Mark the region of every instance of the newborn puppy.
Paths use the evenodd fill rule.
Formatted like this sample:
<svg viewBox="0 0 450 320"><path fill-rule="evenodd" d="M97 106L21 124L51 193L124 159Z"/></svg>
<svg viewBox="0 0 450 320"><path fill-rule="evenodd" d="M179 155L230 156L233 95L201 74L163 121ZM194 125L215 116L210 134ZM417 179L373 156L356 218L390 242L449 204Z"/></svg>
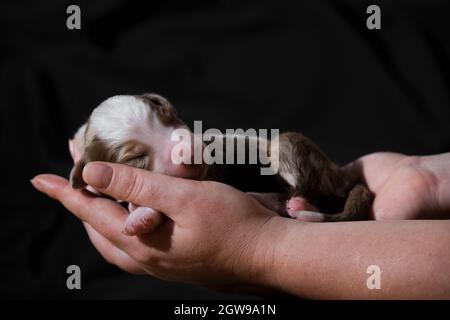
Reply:
<svg viewBox="0 0 450 320"><path fill-rule="evenodd" d="M83 166L92 161L105 161L121 163L164 174L191 179L220 181L234 186L242 190L242 181L254 181L254 185L278 194L278 201L282 204L279 213L307 221L339 221L364 219L371 209L373 197L368 189L355 183L310 140L299 133L284 133L280 135L278 148L271 150L270 158L279 157L279 172L272 176L261 176L256 166L234 165L174 164L171 159L172 148L180 142L170 140L174 129L187 128L186 124L177 116L174 109L167 99L155 94L145 94L134 96L114 96L101 103L93 112L86 124L79 129L74 139L82 158L75 163L70 175L71 184L75 189L87 186L82 178ZM133 235L151 232L155 228L163 221L163 215L155 210L129 204L130 214L125 223L124 234Z"/></svg>

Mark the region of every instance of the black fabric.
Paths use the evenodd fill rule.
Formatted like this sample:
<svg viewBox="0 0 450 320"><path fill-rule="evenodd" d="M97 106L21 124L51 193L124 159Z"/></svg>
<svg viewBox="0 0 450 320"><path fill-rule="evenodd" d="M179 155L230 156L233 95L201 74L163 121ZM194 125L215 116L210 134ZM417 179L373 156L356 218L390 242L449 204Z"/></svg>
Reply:
<svg viewBox="0 0 450 320"><path fill-rule="evenodd" d="M129 275L106 263L91 245L80 222L58 204L35 191L28 181L37 173L50 172L67 176L71 165L66 142L96 105L111 95L156 92L168 97L189 125L195 120L203 120L205 128L275 128L300 131L312 138L338 163L343 164L361 155L377 151L388 150L410 154L431 154L449 151L450 147L450 73L449 0L426 0L369 1L361 0L259 1L163 1L92 0L74 2L81 7L82 30L67 30L66 25L66 8L73 1L1 1L0 20L1 192L2 199L0 245L0 297L16 298L215 298L224 296L195 287ZM71 264L80 265L83 273L82 291L66 290L66 267ZM382 14L382 30L366 29L366 7L371 4L379 4Z"/></svg>

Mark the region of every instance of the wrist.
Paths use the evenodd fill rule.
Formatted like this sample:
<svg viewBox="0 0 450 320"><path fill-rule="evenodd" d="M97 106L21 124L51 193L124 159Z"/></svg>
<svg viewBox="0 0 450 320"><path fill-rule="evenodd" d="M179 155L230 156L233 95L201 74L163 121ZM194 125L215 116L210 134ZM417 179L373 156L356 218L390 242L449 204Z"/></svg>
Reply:
<svg viewBox="0 0 450 320"><path fill-rule="evenodd" d="M265 221L259 229L250 253L248 255L249 259L248 264L248 279L250 283L275 289L280 289L280 273L281 269L280 263L282 263L279 258L289 245L287 239L293 228L301 222L279 216L272 216Z"/></svg>

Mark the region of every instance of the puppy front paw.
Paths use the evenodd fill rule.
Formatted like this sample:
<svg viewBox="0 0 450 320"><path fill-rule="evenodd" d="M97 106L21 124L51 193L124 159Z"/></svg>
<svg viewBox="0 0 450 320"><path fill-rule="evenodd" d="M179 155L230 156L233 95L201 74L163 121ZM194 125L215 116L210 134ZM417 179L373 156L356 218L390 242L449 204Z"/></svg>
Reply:
<svg viewBox="0 0 450 320"><path fill-rule="evenodd" d="M122 233L129 236L135 236L135 235L151 233L153 231L162 223L164 219L164 215L158 211L154 209L146 207L137 207L135 205L125 221L124 226Z"/></svg>

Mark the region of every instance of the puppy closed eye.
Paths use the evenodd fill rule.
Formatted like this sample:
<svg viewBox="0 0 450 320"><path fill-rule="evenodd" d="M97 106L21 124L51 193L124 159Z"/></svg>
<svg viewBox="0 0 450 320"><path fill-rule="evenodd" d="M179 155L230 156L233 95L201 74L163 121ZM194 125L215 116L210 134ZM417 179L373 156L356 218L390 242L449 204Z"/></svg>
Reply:
<svg viewBox="0 0 450 320"><path fill-rule="evenodd" d="M149 164L149 157L146 153L146 155L141 155L135 156L125 160L123 163L137 168L150 170Z"/></svg>

